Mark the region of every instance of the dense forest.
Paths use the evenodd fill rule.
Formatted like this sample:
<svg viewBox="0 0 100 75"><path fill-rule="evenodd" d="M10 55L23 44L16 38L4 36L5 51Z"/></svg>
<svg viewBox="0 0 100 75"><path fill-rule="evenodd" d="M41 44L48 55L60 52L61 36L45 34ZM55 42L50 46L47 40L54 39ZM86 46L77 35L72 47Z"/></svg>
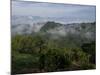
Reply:
<svg viewBox="0 0 100 75"><path fill-rule="evenodd" d="M29 34L26 33L22 34L17 34L12 35L11 43L12 55L12 74L32 73L47 72L64 71L81 70L95 69L96 67L96 55L95 32L96 34L95 25L96 24L95 22L91 23L78 23L68 24L66 25L58 23L52 22L48 22L44 24L38 32L31 31L33 32ZM26 30L24 31L27 31L27 27Z"/></svg>

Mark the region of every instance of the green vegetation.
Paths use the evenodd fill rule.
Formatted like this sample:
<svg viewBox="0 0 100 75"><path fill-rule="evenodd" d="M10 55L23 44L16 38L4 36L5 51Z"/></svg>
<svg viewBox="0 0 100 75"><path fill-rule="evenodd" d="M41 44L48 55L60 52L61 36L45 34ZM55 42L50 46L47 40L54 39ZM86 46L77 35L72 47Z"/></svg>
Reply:
<svg viewBox="0 0 100 75"><path fill-rule="evenodd" d="M47 41L38 36L33 37L31 36L16 36L12 38L12 73L21 73L38 72L46 72L57 71L68 70L72 70L89 69L94 69L95 67L94 58L95 60L95 54L94 56L95 52L94 45L95 45L94 43L90 43L89 45L84 44L82 45L82 49L80 48L74 48L76 49L71 48L67 49L69 48L55 48L49 47L47 43L50 41ZM92 50L94 51L90 51L90 49ZM90 47L91 45L91 49Z"/></svg>
<svg viewBox="0 0 100 75"><path fill-rule="evenodd" d="M27 73L33 73L46 72L63 71L80 70L94 69L96 68L95 51L95 41L84 42L80 42L80 38L79 40L78 37L74 36L75 37L69 36L67 38L67 36L59 38L60 39L52 39L48 36L47 38L45 35L40 35L40 32L39 34L33 35L18 35L12 36L11 49L12 47L12 74ZM51 23L49 24L50 28L52 27ZM85 28L84 25L83 28ZM43 28L46 29L48 28Z"/></svg>
<svg viewBox="0 0 100 75"><path fill-rule="evenodd" d="M61 25L60 23L51 22L47 22L40 30L41 31L46 32L47 30L55 28Z"/></svg>

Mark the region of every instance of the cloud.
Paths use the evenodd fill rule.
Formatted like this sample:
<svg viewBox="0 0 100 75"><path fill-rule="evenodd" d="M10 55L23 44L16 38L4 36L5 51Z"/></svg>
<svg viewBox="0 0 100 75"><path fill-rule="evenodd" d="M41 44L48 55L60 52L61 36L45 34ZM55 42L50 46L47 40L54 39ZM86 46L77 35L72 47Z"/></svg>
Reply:
<svg viewBox="0 0 100 75"><path fill-rule="evenodd" d="M96 15L95 10L95 6L81 5L64 4L49 3L34 2L26 1L12 1L12 15L30 15L34 16L49 17L59 17L57 18L62 17L67 17L65 18L76 20L76 19L85 21L89 20L87 21L95 21L95 13ZM66 20L67 22L67 19Z"/></svg>

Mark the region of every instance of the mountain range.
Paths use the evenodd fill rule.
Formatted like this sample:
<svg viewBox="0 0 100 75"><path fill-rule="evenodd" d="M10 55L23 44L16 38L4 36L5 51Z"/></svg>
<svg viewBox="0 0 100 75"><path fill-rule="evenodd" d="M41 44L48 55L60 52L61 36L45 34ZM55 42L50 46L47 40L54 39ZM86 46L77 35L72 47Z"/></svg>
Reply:
<svg viewBox="0 0 100 75"><path fill-rule="evenodd" d="M35 19L33 19L32 17L21 16L19 17L14 17L12 18L11 33L12 37L16 36L17 35L31 35L33 36L38 35L49 41L51 44L52 42L52 46L66 47L66 46L71 48L75 47L79 47L84 43L88 43L94 41L95 41L96 31L96 22L88 22L84 23L86 22L78 23L68 23L66 24L54 21L42 21L44 20L39 21L39 20L38 18L41 18L37 16L36 15ZM38 21L37 21L35 20L36 18Z"/></svg>

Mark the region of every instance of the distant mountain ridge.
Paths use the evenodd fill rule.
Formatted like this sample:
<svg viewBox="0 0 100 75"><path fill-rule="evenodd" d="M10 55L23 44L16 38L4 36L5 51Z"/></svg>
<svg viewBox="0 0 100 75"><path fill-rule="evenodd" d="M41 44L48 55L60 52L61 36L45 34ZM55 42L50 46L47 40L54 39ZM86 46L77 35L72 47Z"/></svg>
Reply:
<svg viewBox="0 0 100 75"><path fill-rule="evenodd" d="M51 21L45 21L41 20L41 21L38 19L42 17L36 16L31 17L33 16L16 16L12 17L12 19L11 32L12 36L19 35L32 35L39 34L44 35L44 37L46 36L47 37L55 39L64 37L65 38L69 39L74 38L72 39L77 39L78 42L80 38L82 42L82 39L84 39L88 41L91 40L95 40L96 30L96 22L90 22L84 23L86 22L80 23L76 23L64 24L59 22ZM37 19L38 21L35 20Z"/></svg>
<svg viewBox="0 0 100 75"><path fill-rule="evenodd" d="M40 31L44 31L45 32L51 29L53 29L57 27L62 26L62 24L53 22L48 22L43 26L41 27Z"/></svg>

